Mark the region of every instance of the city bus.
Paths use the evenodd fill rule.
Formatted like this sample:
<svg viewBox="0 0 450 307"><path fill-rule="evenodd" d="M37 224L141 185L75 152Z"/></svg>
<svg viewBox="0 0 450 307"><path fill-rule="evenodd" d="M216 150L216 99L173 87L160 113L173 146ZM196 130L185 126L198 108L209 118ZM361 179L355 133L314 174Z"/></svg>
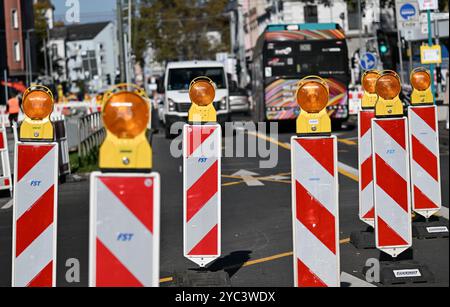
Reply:
<svg viewBox="0 0 450 307"><path fill-rule="evenodd" d="M351 80L348 52L345 33L339 24L307 24L269 25L260 37L254 50L252 69L252 78L254 117L255 122L293 120L297 118L300 111L295 98L295 94L298 82L303 78L310 75L317 75L325 79L329 85L330 91L330 101L328 110L334 124L340 124L348 119L349 115L348 91Z"/></svg>

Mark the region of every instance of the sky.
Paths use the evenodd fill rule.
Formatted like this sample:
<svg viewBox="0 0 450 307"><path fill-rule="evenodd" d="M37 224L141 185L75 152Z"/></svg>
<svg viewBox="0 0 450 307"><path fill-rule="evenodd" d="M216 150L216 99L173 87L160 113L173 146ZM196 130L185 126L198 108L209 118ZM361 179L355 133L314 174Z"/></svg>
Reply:
<svg viewBox="0 0 450 307"><path fill-rule="evenodd" d="M75 1L79 1L80 9L80 22L82 23L100 21L111 20L115 18L116 0L52 0L52 2L55 7L55 20L60 21L64 21L67 9L72 5L66 6L66 2L71 3Z"/></svg>

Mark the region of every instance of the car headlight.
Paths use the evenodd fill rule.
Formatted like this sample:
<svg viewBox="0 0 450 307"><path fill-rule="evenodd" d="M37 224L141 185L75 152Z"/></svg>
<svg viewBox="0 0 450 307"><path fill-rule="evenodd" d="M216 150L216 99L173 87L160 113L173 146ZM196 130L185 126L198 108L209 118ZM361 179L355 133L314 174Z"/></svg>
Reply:
<svg viewBox="0 0 450 307"><path fill-rule="evenodd" d="M176 106L175 102L171 99L169 97L168 102L168 106L169 112L173 112L176 111Z"/></svg>
<svg viewBox="0 0 450 307"><path fill-rule="evenodd" d="M219 108L221 109L219 110L227 110L227 99L225 96L220 102Z"/></svg>

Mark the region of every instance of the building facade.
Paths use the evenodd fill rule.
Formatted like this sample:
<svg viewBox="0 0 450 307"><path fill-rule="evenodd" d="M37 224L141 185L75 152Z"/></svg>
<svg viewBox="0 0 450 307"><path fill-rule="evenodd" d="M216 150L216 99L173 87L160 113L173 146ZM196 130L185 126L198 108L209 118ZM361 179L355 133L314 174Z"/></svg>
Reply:
<svg viewBox="0 0 450 307"><path fill-rule="evenodd" d="M58 68L54 72L53 78L62 82L67 82L70 90L74 91L72 88L82 80L87 86L87 90L91 92L97 92L113 84L118 70L118 49L116 27L113 22L99 22L101 23L78 24L54 28L50 33L49 47L50 55Z"/></svg>
<svg viewBox="0 0 450 307"><path fill-rule="evenodd" d="M34 21L33 14L33 2L25 0L2 0L0 3L0 66L1 80L4 81L4 76L6 72L8 81L27 83L32 82L26 78L31 78L37 74L34 73L36 60L35 49ZM0 91L0 97L2 103L5 98L4 87Z"/></svg>

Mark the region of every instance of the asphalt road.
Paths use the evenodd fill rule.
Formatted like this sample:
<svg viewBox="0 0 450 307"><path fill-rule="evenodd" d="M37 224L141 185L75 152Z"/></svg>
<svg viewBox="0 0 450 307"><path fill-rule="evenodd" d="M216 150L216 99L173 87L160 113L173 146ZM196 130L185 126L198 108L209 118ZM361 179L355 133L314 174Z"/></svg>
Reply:
<svg viewBox="0 0 450 307"><path fill-rule="evenodd" d="M223 256L208 268L213 272L225 271L230 275L232 286L288 287L293 285L290 165L290 154L289 145L293 127L281 127L279 139L270 139L266 146L272 145L278 151L278 163L275 168L261 169L259 163L265 158L224 158L222 165L222 242ZM182 159L170 156L170 141L166 140L161 132L153 137L155 170L161 174L162 182L161 215L161 286L176 286L176 277L187 271L197 269L195 265L183 257L182 220ZM89 209L88 180L85 176L81 181L67 183L61 186L59 191L58 230L58 261L57 282L59 286L86 286L88 281L88 231ZM357 130L351 126L337 133L339 140L339 159L341 163L340 188L340 220L341 262L344 285L366 285L362 271L366 260L379 257L377 250L357 250L348 240L352 231L363 230L367 227L358 219L358 179L354 173L357 167ZM437 278L431 286L449 286L449 239L420 240L414 239L415 260L427 265ZM11 278L11 246L12 208L8 207L9 197L0 198L0 286L9 286ZM449 165L449 132L441 129L441 156L443 199L448 219L449 191L448 175ZM68 284L65 279L66 261L72 258L79 259L81 266L81 283ZM263 185L249 186L235 174L240 171L252 172L254 177ZM247 135L246 142L268 140L263 133ZM238 134L245 132L238 130Z"/></svg>

